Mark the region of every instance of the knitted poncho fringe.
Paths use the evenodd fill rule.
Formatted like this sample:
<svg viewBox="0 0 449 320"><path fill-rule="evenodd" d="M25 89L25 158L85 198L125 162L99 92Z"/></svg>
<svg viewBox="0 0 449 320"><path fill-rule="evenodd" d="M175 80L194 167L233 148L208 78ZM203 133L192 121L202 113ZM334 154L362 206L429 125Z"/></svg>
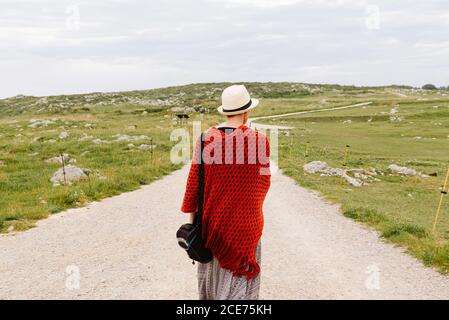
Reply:
<svg viewBox="0 0 449 320"><path fill-rule="evenodd" d="M211 249L214 256L219 262L222 268L229 270L236 276L245 276L248 280L256 277L260 271L260 267L256 261L255 250L262 234L264 222L262 208L265 197L270 185L269 158L270 153L268 140L262 133L254 131L246 126L241 126L231 133L225 133L215 128L211 128L206 134L203 153L205 178L204 191L203 220L203 237L206 247ZM181 210L187 213L196 212L198 201L198 178L199 140L198 140L193 161L190 170L183 202Z"/></svg>

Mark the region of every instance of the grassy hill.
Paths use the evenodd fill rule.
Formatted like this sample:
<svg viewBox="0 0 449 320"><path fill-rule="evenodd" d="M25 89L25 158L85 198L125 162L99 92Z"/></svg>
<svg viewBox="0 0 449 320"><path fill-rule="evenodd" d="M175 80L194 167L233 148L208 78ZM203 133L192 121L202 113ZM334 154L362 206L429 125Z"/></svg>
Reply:
<svg viewBox="0 0 449 320"><path fill-rule="evenodd" d="M445 172L449 163L449 91L416 89L403 86L381 87L363 87L291 83L246 83L252 95L261 99L261 104L251 116L262 116L309 110L323 109L370 101L371 105L360 108L315 113L263 120L268 123L287 125L296 128L280 136L280 166L301 185L319 191L330 201L342 204L343 214L377 228L385 238L404 246L413 254L429 264L439 266L441 270L449 271L449 196L446 196L436 234L430 233ZM179 126L192 130L191 121L202 121L203 130L221 119L215 112L222 90L230 83L209 83L149 90L109 93L95 93L41 97L19 96L0 100L0 232L25 229L33 226L36 220L71 207L81 206L88 202L138 188L180 167L170 162L170 151L175 142L170 141L170 133ZM318 174L304 174L303 165L314 160L324 161L336 168L375 170L376 178L363 187L352 187L339 177L324 177ZM62 165L46 161L63 153L68 154L74 165L88 170L90 178L73 184L54 187L49 179ZM424 175L400 176L387 168L392 163L414 169ZM187 124L176 124L174 113L187 113L191 116ZM351 145L347 161L344 156L346 145Z"/></svg>

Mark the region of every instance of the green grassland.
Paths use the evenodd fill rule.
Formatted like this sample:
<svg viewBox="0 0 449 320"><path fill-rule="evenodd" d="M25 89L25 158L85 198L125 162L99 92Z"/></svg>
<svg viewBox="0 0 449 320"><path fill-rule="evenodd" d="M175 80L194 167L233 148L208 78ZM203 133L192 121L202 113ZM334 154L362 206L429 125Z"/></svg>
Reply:
<svg viewBox="0 0 449 320"><path fill-rule="evenodd" d="M444 95L429 95L424 98L420 96L399 98L386 95L367 97L366 101L374 101L372 105L361 108L309 114L266 120L269 124L280 124L295 127L289 136L280 136L280 166L286 174L294 178L300 185L318 191L332 202L342 204L342 214L378 229L384 238L407 248L409 252L429 265L437 266L444 272L449 271L449 196L445 196L436 233L431 232L440 195L440 191L449 163L449 98ZM333 167L344 168L346 144L350 146L347 168L375 168L379 173L378 180L362 187L352 187L338 177L324 177L317 174L304 174L303 164L316 160L324 161ZM410 176L401 176L389 171L388 166L393 163L412 168L430 177ZM402 121L392 120L389 113L394 105L398 105L396 116L400 117ZM298 110L304 106L298 102Z"/></svg>
<svg viewBox="0 0 449 320"><path fill-rule="evenodd" d="M259 121L295 127L288 136L280 135L279 165L285 173L293 178L302 186L318 191L329 201L341 204L343 214L379 230L383 237L404 247L427 264L438 266L443 271L449 271L449 195L445 199L436 235L430 232L440 194L439 190L449 163L449 92L440 90L430 91L418 90L408 87L361 87L288 83L248 83L247 86L254 96L261 99L260 107L254 110L253 117L337 107L364 102L373 102L370 106L271 119ZM82 206L89 202L138 188L180 167L170 162L170 151L175 142L170 141L170 134L174 128L183 126L191 131L192 121L202 119L203 129L222 120L215 112L221 92L230 83L210 83L150 90L113 93L99 93L45 97L18 97L0 100L0 232L26 229L33 226L36 221L68 208ZM348 185L341 178L304 174L303 164L315 160L325 161L333 167L343 167L345 145L351 145L346 168L375 168L379 173L378 180L359 188ZM75 165L93 171L89 179L72 184L54 187L49 179L60 166L44 161L63 152L78 160ZM132 136L147 135L156 146L154 152L139 150L137 146L148 141L115 141L114 134L126 134ZM410 167L431 177L399 176L387 170L390 163ZM178 125L172 120L175 112L188 112L191 117L186 124ZM32 119L53 120L48 126L31 128ZM391 110L396 104L399 120L391 118ZM69 136L63 140L58 137L61 132L68 132ZM106 143L94 144L92 139L99 139ZM129 148L128 143L134 143L137 147ZM309 146L306 158L306 142Z"/></svg>

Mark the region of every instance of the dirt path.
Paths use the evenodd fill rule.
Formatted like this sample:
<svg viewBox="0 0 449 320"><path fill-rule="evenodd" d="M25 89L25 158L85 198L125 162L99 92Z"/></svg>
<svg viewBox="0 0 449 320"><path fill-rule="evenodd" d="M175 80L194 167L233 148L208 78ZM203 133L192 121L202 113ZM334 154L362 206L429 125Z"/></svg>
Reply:
<svg viewBox="0 0 449 320"><path fill-rule="evenodd" d="M135 191L94 203L84 208L72 209L39 222L38 227L25 232L0 236L0 299L31 298L84 298L196 299L196 269L177 245L174 235L176 229L187 217L178 212L188 167L186 167L158 181ZM382 242L374 232L342 216L336 206L327 204L315 194L296 185L293 180L278 173L274 176L265 207L266 224L263 239L261 299L368 298L449 298L449 279L428 268L391 245ZM78 269L80 282L78 289L75 281Z"/></svg>
<svg viewBox="0 0 449 320"><path fill-rule="evenodd" d="M362 102L364 103L360 103L351 105L336 107L312 110L307 110L303 111L286 113L273 115L265 116L258 117L249 119L249 124L253 123L256 127L263 126L267 126L261 124L255 123L255 121L263 119L272 119L276 118L293 116L307 114L311 113L315 113L341 110L354 108L365 107L370 105L374 102ZM274 126L269 126L272 127ZM284 127L279 127L282 128Z"/></svg>

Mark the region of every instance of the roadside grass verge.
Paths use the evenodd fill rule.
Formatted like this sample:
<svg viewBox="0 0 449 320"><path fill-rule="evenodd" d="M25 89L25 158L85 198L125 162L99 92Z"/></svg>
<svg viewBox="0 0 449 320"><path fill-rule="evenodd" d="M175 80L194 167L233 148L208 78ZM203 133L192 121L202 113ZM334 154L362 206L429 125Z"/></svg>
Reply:
<svg viewBox="0 0 449 320"><path fill-rule="evenodd" d="M19 231L33 227L36 221L70 208L83 206L92 201L96 201L125 192L131 191L150 183L177 169L181 168L183 164L173 164L170 159L170 152L175 142L170 141L170 134L173 129L183 127L173 123L171 116L167 111L144 112L141 106L120 105L122 106L103 106L91 109L88 113L68 113L10 116L3 116L0 125L0 232ZM53 186L50 179L55 172L61 168L61 164L45 162L50 158L58 156L66 152L75 162L70 164L90 171L88 178L69 185ZM30 127L32 118L41 119L52 119L53 123L37 128ZM118 141L116 134L127 135L131 137L145 136L150 139L129 140ZM138 148L142 145L156 145L153 151ZM69 132L68 137L62 139L58 136L63 132ZM190 120L184 127L191 132L192 124ZM203 122L204 127L215 118L210 117ZM191 120L198 120L196 115Z"/></svg>
<svg viewBox="0 0 449 320"><path fill-rule="evenodd" d="M449 134L449 116L434 105L442 105L449 109L449 99L440 99L436 101L420 102L416 104L412 101L400 103L396 116L402 117L400 121L391 120L388 114L395 103L377 102L365 109L344 110L320 114L298 116L261 122L291 126L296 129L290 131L289 136L281 135L279 140L280 154L279 165L285 174L292 177L301 186L320 192L327 201L340 204L343 215L377 230L382 238L401 247L427 265L435 267L443 273L449 273L449 196L445 197L435 235L431 232L440 195L440 189L448 166ZM376 169L378 181L372 181L362 187L354 187L347 184L342 178L323 176L316 174L306 174L303 169L304 164L317 160L326 162L332 167L344 168L346 144L350 146L346 169ZM401 176L387 168L392 163L412 168L426 176ZM427 114L421 119L415 114Z"/></svg>

